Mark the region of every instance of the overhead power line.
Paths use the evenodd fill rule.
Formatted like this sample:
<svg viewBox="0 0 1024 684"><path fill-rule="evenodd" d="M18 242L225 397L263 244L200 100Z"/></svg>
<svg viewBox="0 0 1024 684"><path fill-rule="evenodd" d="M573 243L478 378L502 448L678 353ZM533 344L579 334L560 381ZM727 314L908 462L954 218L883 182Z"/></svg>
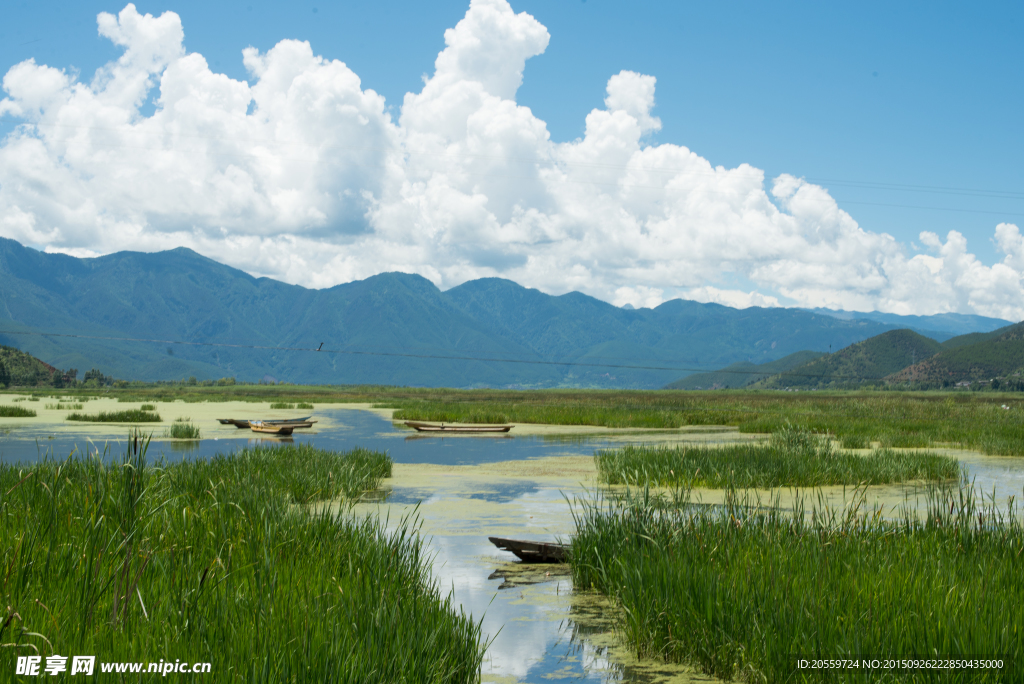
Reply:
<svg viewBox="0 0 1024 684"><path fill-rule="evenodd" d="M344 355L468 361L553 366L562 366L704 373L725 373L743 375L785 375L797 377L824 377L827 373L801 373L788 371L772 372L753 370L738 370L698 368L679 366L662 366L600 363L577 361L561 361L456 355L427 354L408 352L394 352L336 349L325 349L321 347L290 347L282 346L190 341L112 336L100 336L49 332L0 330L0 334L147 343L273 351L286 351ZM828 374L829 379L868 381L885 379L880 377Z"/></svg>

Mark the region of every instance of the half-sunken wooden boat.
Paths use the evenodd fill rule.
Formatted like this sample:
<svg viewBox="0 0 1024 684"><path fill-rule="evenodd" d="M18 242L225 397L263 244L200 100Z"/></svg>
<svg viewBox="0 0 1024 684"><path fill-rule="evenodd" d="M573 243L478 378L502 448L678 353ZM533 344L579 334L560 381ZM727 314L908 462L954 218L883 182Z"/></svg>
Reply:
<svg viewBox="0 0 1024 684"><path fill-rule="evenodd" d="M525 562L546 563L562 563L568 560L571 546L562 544L508 539L489 536L488 540L500 549L510 551Z"/></svg>
<svg viewBox="0 0 1024 684"><path fill-rule="evenodd" d="M421 432L460 433L472 434L481 433L508 433L514 426L512 425L457 425L457 426L441 424L426 423L411 421L405 421L405 425Z"/></svg>

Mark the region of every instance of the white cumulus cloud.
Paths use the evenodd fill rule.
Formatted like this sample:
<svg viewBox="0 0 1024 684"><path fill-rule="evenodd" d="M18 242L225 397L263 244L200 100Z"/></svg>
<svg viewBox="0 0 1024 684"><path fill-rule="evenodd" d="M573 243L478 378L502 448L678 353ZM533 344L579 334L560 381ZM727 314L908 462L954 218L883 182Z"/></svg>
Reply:
<svg viewBox="0 0 1024 684"><path fill-rule="evenodd" d="M306 41L284 40L265 53L248 47L241 57L251 79L243 82L212 71L203 56L185 48L185 31L177 14L143 15L130 3L117 15L99 14L99 35L124 51L85 83L70 71L28 61L12 66L4 76L0 113L19 124L0 144L0 235L52 251L85 255L132 249L150 251L185 246L246 271L318 288L393 270L420 273L444 289L477 277L500 276L555 294L577 289L619 305L652 306L678 295L737 306L800 305L904 313L971 312L1019 320L1024 317L1024 239L1016 225L999 224L993 239L1006 258L991 267L979 262L960 233L920 235L930 253L914 255L889 235L864 230L824 189L788 174L769 180L755 167L722 168L679 145L654 143L649 135L657 131L655 76L625 71L610 76L603 108L589 112L583 138L563 143L552 142L545 123L515 101L527 60L543 53L550 39L547 29L527 13L516 13L505 0L473 0L464 18L445 34L445 46L419 93L407 93L393 120L384 100L341 61L322 58ZM757 289L748 293L722 285L739 276Z"/></svg>

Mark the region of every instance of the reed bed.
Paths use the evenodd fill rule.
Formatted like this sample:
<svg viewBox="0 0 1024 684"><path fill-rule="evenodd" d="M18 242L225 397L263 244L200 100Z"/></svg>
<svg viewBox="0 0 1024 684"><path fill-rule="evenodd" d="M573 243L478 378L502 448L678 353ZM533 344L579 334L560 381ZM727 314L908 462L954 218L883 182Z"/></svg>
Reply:
<svg viewBox="0 0 1024 684"><path fill-rule="evenodd" d="M112 412L100 412L96 414L87 414L73 413L66 416L66 420L89 422L145 423L148 422L161 422L162 420L159 414L154 412L137 409Z"/></svg>
<svg viewBox="0 0 1024 684"><path fill-rule="evenodd" d="M280 402L274 402L270 404L270 409L295 409L295 403Z"/></svg>
<svg viewBox="0 0 1024 684"><path fill-rule="evenodd" d="M154 404L145 403L140 406L140 410L143 411L155 411L156 408Z"/></svg>
<svg viewBox="0 0 1024 684"><path fill-rule="evenodd" d="M171 425L165 435L173 439L181 439L196 440L201 439L200 428L192 423L190 418L183 417L175 420Z"/></svg>
<svg viewBox="0 0 1024 684"><path fill-rule="evenodd" d="M314 405L312 403L304 402L299 402L294 406L298 409L314 409Z"/></svg>
<svg viewBox="0 0 1024 684"><path fill-rule="evenodd" d="M526 423L672 429L694 425L730 425L745 433L774 433L791 424L850 443L848 448L865 448L873 442L891 448L925 448L939 445L966 448L999 455L1024 455L1024 401L1016 395L979 394L868 392L853 393L745 391L694 392L670 391L537 391L533 392L426 390L419 399L414 393L388 401L378 401L377 406L395 408L394 420L425 420L451 422Z"/></svg>
<svg viewBox="0 0 1024 684"><path fill-rule="evenodd" d="M67 403L59 402L55 404L46 404L45 408L49 410L80 410L84 407L82 403Z"/></svg>
<svg viewBox="0 0 1024 684"><path fill-rule="evenodd" d="M0 540L5 571L0 577L3 607L0 635L10 655L97 654L99 661L209 661L213 672L202 675L176 675L180 681L251 682L476 682L483 653L479 624L457 610L430 577L428 561L415 526L406 520L390 531L377 517L356 518L345 507L295 505L351 496L376 487L391 463L385 454L360 451L343 454L295 446L257 448L214 459L153 466L146 462L145 441L136 436L121 463L77 457L23 467L0 465ZM131 681L165 681L161 676L144 674Z"/></svg>
<svg viewBox="0 0 1024 684"><path fill-rule="evenodd" d="M1018 511L980 504L968 484L927 489L923 515L907 504L885 516L881 509L865 510L863 492L844 508L830 507L821 500L809 511L801 501L791 511L780 509L777 499L768 503L731 493L723 507L693 506L686 489L664 498L637 489L611 502L597 496L574 505L577 533L572 542L572 568L575 587L593 587L615 598L621 607L621 634L634 653L671 662L687 662L714 676L759 682L794 681L851 682L897 681L1008 682L1024 681L1024 585L1019 576L1024 534ZM1002 658L1003 669L868 671L864 669L797 671L796 660L802 658Z"/></svg>
<svg viewBox="0 0 1024 684"><path fill-rule="evenodd" d="M36 411L19 406L7 405L0 405L0 417L34 417L37 415Z"/></svg>
<svg viewBox="0 0 1024 684"><path fill-rule="evenodd" d="M641 486L723 488L817 487L830 485L881 484L914 481L956 481L960 475L960 464L954 459L933 453L898 451L888 448L876 449L864 455L838 449L827 439L798 428L789 427L773 434L767 443L712 447L697 445L654 446L630 445L618 449L597 451L595 458L600 480L608 484Z"/></svg>

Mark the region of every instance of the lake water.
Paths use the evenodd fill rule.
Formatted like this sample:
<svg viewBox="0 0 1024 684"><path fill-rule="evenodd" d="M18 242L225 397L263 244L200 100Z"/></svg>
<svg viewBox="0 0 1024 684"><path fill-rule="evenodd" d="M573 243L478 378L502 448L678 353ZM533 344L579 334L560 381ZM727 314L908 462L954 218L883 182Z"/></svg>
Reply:
<svg viewBox="0 0 1024 684"><path fill-rule="evenodd" d="M403 516L415 515L434 558L434 573L441 587L452 592L454 600L476 618L483 618L483 630L490 643L482 675L485 682L663 682L715 681L684 668L639 661L618 644L614 631L614 612L600 596L574 591L566 566L524 566L486 541L488 536L549 540L566 539L574 529L569 502L596 487L592 456L595 450L624 444L666 440L666 433L585 434L569 437L515 436L427 436L395 427L385 415L351 408L317 408L315 430L286 439L252 437L253 433L217 424L210 413L224 408L198 405L162 404L158 407L166 423L178 416L190 416L203 431L202 441L180 444L154 435L149 454L172 462L184 458L205 458L249 445L311 442L321 448L345 450L358 446L387 452L395 462L394 476L386 482L385 502L358 504L356 513L386 516L394 526ZM123 427L74 425L55 421L5 419L0 426L0 460L28 462L44 457L64 458L73 450L106 453L112 458L121 455L128 432ZM962 461L978 489L995 493L999 501L1020 494L1024 485L1024 459L992 457L966 452L950 452ZM674 432L674 439L721 441L742 438L736 434L689 434ZM891 503L906 496L906 487L877 488L876 497Z"/></svg>

